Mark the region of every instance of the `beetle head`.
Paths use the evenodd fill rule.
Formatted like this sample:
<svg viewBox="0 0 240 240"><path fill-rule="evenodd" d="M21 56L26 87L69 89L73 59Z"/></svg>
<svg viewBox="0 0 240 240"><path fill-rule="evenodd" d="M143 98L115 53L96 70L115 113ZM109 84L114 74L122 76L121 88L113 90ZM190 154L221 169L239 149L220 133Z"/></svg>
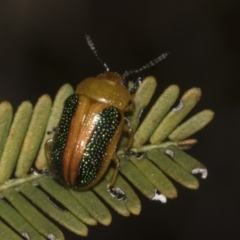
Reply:
<svg viewBox="0 0 240 240"><path fill-rule="evenodd" d="M116 84L118 84L124 86L123 82L124 78L120 75L118 73L114 73L109 71L105 71L105 72L97 76L97 78L102 79L106 79L115 83Z"/></svg>

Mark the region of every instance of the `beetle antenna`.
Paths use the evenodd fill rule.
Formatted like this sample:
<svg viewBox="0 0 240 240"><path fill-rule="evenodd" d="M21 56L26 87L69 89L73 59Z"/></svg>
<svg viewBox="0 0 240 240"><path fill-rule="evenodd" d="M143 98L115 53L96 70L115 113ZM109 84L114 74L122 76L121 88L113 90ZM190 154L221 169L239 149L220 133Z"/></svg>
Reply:
<svg viewBox="0 0 240 240"><path fill-rule="evenodd" d="M169 54L168 52L166 53L164 53L151 61L140 68L135 70L125 71L123 74L123 78L125 78L131 74L136 73L142 72L142 71L147 69L151 67L156 65L157 64L161 61L165 59Z"/></svg>
<svg viewBox="0 0 240 240"><path fill-rule="evenodd" d="M95 46L92 40L89 35L86 35L86 39L87 43L95 56L96 56L97 60L101 63L102 63L106 70L107 71L109 71L110 70L106 63L107 62L102 61L104 60L100 58L97 51Z"/></svg>

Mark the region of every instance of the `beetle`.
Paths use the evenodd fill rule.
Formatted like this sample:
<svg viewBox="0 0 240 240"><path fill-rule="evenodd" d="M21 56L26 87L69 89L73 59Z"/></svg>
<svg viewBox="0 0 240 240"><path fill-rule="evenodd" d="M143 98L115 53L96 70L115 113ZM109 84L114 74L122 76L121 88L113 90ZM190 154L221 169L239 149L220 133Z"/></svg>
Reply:
<svg viewBox="0 0 240 240"><path fill-rule="evenodd" d="M126 71L122 76L117 73L110 72L106 63L99 57L96 49L90 37L87 34L86 39L89 46L97 58L106 68L105 72L96 77L89 77L79 83L74 94L70 96L66 99L62 115L53 138L48 140L45 145L45 153L51 169L58 179L65 183L67 186L72 187L78 190L87 190L97 184L103 176L108 168L111 161L115 162L115 170L110 182L107 187L111 194L119 199L125 198L124 192L120 189L114 189L114 184L116 180L120 165L120 161L116 153L116 148L123 131L127 132L130 136L126 148L130 150L133 140L133 129L125 123L125 113L134 109L134 104L132 96L124 84L125 77L133 73L137 73L156 64L165 58L168 54L163 54L138 70Z"/></svg>

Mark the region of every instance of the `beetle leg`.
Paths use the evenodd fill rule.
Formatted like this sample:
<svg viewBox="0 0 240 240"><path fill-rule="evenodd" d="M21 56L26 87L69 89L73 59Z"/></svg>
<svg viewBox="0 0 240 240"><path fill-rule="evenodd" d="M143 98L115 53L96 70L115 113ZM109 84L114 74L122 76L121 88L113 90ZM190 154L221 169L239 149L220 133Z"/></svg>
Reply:
<svg viewBox="0 0 240 240"><path fill-rule="evenodd" d="M50 156L53 140L54 139L48 139L45 143L44 147L45 151L45 155L49 166L51 165L50 160ZM33 170L36 172L34 173L41 174L46 174L51 173L51 171L48 167L47 169L37 170L38 169Z"/></svg>
<svg viewBox="0 0 240 240"><path fill-rule="evenodd" d="M115 164L116 164L114 173L109 184L108 183L108 188L109 190L112 189L115 183L119 170L120 165L120 161L116 153L114 153L112 159L113 162L114 160Z"/></svg>
<svg viewBox="0 0 240 240"><path fill-rule="evenodd" d="M125 124L128 126L130 126L130 120L128 118L124 117Z"/></svg>
<svg viewBox="0 0 240 240"><path fill-rule="evenodd" d="M57 128L58 127L53 127L53 129L48 131L47 132L48 136L49 135L56 132Z"/></svg>
<svg viewBox="0 0 240 240"><path fill-rule="evenodd" d="M127 150L126 148L127 152L131 155L135 155L138 159L140 159L145 155L142 153L136 153L134 152L130 149L133 143L133 141L134 133L132 128L126 124L124 126L124 131L128 133L129 134L129 138L127 146Z"/></svg>
<svg viewBox="0 0 240 240"><path fill-rule="evenodd" d="M53 139L48 139L45 143L44 147L45 149L45 154L47 161L50 167L51 163L50 158L50 154L53 142Z"/></svg>
<svg viewBox="0 0 240 240"><path fill-rule="evenodd" d="M134 110L135 108L135 102L132 100L130 100L130 102L124 110L124 112L130 112Z"/></svg>
<svg viewBox="0 0 240 240"><path fill-rule="evenodd" d="M107 187L108 191L110 192L112 196L117 198L119 200L125 200L125 202L127 198L126 197L125 193L119 188L114 188L114 183L115 185L116 180L119 170L120 164L120 160L115 152L112 159L114 161L116 165L115 170L110 182Z"/></svg>
<svg viewBox="0 0 240 240"><path fill-rule="evenodd" d="M133 143L133 138L134 134L133 129L129 126L125 124L124 127L123 131L127 132L129 135L129 137L127 145L127 149L128 151L131 147Z"/></svg>
<svg viewBox="0 0 240 240"><path fill-rule="evenodd" d="M113 189L109 189L110 193L113 197L115 197L119 200L124 200L126 203L127 199L127 198L124 192L119 188L111 188Z"/></svg>

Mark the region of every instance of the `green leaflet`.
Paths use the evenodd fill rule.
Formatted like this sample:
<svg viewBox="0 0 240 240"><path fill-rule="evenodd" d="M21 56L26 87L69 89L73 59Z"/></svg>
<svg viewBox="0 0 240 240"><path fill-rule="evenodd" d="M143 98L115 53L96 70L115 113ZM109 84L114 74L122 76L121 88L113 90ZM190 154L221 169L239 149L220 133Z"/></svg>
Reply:
<svg viewBox="0 0 240 240"><path fill-rule="evenodd" d="M147 152L147 157L159 167L164 173L172 178L177 182L186 187L192 189L197 189L199 185L198 180L192 175L173 161L170 158L160 151L155 149L151 151Z"/></svg>
<svg viewBox="0 0 240 240"><path fill-rule="evenodd" d="M47 237L51 234L60 239L63 239L63 236L60 230L50 221L31 204L31 202L27 201L22 195L13 189L9 189L11 190L4 190L3 195L11 204L17 211L25 220L26 221L21 221L23 226L28 224L29 223L32 227L25 228L27 232L27 233L30 237L34 237L42 240L41 235ZM33 194L33 192L29 190L28 194ZM35 228L38 232L37 234L35 230L34 231ZM16 220L13 217L14 221ZM18 218L20 218L19 215ZM22 230L21 233L23 232Z"/></svg>
<svg viewBox="0 0 240 240"><path fill-rule="evenodd" d="M117 149L117 153L121 161L120 166L120 173L114 186L123 190L127 197L127 202L120 201L112 197L106 189L114 169L110 167L103 179L91 190L80 192L67 188L56 182L50 174L41 174L30 169L34 166L40 171L49 168L45 157L44 144L52 135L47 133L57 126L63 108L63 104L66 98L73 93L72 87L67 84L62 87L57 94L53 104L48 95L41 96L34 107L28 102L21 103L13 119L12 106L7 102L0 103L0 193L3 198L0 201L0 217L6 222L8 226L0 220L0 239L20 239L21 234L26 234L33 239L41 239L54 237L58 239L64 239L63 233L44 215L49 216L63 226L76 233L83 236L87 235L88 231L87 225L94 225L98 222L104 225L110 225L112 218L109 206L123 216L128 216L132 214L138 215L141 210L141 203L132 185L140 191L143 195L152 200L157 200L162 202L177 197L177 189L172 180L190 189L198 189L199 181L193 174L201 173L204 179L207 175L207 168L197 160L184 152L183 149L190 147L198 141L194 139L187 139L192 135L204 127L212 120L214 113L210 110L203 110L184 122L185 118L201 97L201 90L197 88L190 89L182 96L178 107L172 108L179 96L179 87L175 85L169 86L159 97L142 122L139 124L139 117L144 108L149 104L157 85L155 78L149 77L144 80L134 96L135 111L127 115L135 132L132 151L146 153L139 160L135 155L130 155L125 151L126 137L122 138ZM45 214L38 211L39 207Z"/></svg>
<svg viewBox="0 0 240 240"><path fill-rule="evenodd" d="M159 143L166 139L169 135L178 125L192 109L197 103L199 100L201 96L201 90L198 88L193 88L189 90L182 96L182 97L178 106L177 107L172 109L163 120L156 129L150 139L150 142L153 144Z"/></svg>
<svg viewBox="0 0 240 240"><path fill-rule="evenodd" d="M103 203L96 195L93 191L90 190L82 192L69 189L69 192L78 200L80 204L82 204L92 217L98 222L106 226L110 224L112 220L112 217L109 210L108 209Z"/></svg>
<svg viewBox="0 0 240 240"><path fill-rule="evenodd" d="M25 204L21 197L16 191L12 190L8 190L4 192L4 196L14 205L11 206L2 199L0 201L0 214L1 218L5 220L13 229L21 235L24 235L24 233L28 233L26 234L33 239L40 239L44 240L44 237L39 234L30 223L29 223L24 219L24 215L21 215L21 211L24 211L25 207L28 207L28 203ZM27 209L28 213L28 216L30 216L31 206L30 209ZM19 212L17 211L18 207L21 209ZM42 224L40 224L36 226L40 229L40 225ZM24 204L23 208L20 204ZM16 239L14 238L8 238L11 239ZM15 208L13 207L14 206L15 203ZM37 220L39 220L38 217Z"/></svg>
<svg viewBox="0 0 240 240"><path fill-rule="evenodd" d="M151 109L148 113L146 117L143 121L140 126L137 130L134 136L134 140L133 147L137 147L136 148L141 146L148 141L157 127L168 112L177 99L179 94L179 87L175 85L171 85L161 94Z"/></svg>
<svg viewBox="0 0 240 240"><path fill-rule="evenodd" d="M65 207L67 209L71 212L79 219L83 222L89 225L96 225L97 223L95 219L91 217L91 216L88 212L77 200L77 199L70 195L68 190L62 186L57 183L57 182L50 178L44 178L40 180L39 179L40 186Z"/></svg>
<svg viewBox="0 0 240 240"><path fill-rule="evenodd" d="M173 141L177 142L184 139L188 139L187 138L203 128L204 127L213 119L214 115L214 113L210 110L203 110L202 112L198 113L189 119L179 126L169 135L169 139Z"/></svg>
<svg viewBox="0 0 240 240"><path fill-rule="evenodd" d="M44 136L46 128L46 125L49 117L52 104L51 98L47 95L43 95L38 101L34 108L32 118L29 125L22 147L20 155L17 164L15 174L15 176L20 178L21 177L25 176L28 172L34 161L37 155L39 149L39 145L41 144L43 136Z"/></svg>
<svg viewBox="0 0 240 240"><path fill-rule="evenodd" d="M29 102L23 102L19 107L13 121L7 140L5 144L5 147L1 157L0 164L0 184L3 183L8 180L11 176L17 163L18 158L25 135L32 115L32 104Z"/></svg>
<svg viewBox="0 0 240 240"><path fill-rule="evenodd" d="M135 215L136 215L140 214L141 208L141 203L137 195L129 184L124 179L120 174L116 180L115 187L119 187L120 189L124 189L125 194L128 196L127 202L125 203L127 208L129 212ZM114 171L115 170L111 167L110 167L106 175L106 180L109 181L110 181L112 175ZM110 194L106 193L107 194L109 195Z"/></svg>
<svg viewBox="0 0 240 240"><path fill-rule="evenodd" d="M13 112L11 104L5 101L0 104L0 137L0 157L1 157L4 147L9 131L11 125L13 114Z"/></svg>
<svg viewBox="0 0 240 240"><path fill-rule="evenodd" d="M1 237L2 239L6 239L21 240L22 238L18 235L10 228L7 225L0 221L0 227Z"/></svg>

